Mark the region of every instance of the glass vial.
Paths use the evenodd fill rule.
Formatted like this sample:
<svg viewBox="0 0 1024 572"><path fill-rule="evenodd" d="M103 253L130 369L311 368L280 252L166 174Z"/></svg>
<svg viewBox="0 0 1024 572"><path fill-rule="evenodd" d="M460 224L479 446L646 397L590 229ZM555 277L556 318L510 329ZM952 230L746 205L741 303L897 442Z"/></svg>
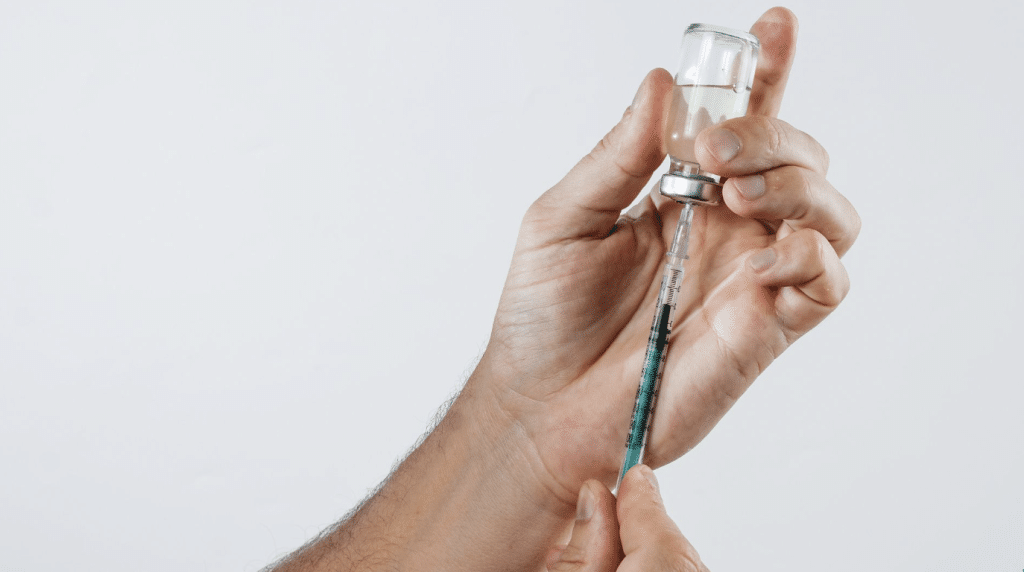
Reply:
<svg viewBox="0 0 1024 572"><path fill-rule="evenodd" d="M697 23L687 27L683 37L680 63L675 76L673 96L666 126L665 140L671 163L671 174L706 179L710 183L720 183L721 177L701 170L694 153L694 143L697 136L703 129L726 120L745 115L753 83L759 49L759 43L756 37L748 33L717 26Z"/></svg>

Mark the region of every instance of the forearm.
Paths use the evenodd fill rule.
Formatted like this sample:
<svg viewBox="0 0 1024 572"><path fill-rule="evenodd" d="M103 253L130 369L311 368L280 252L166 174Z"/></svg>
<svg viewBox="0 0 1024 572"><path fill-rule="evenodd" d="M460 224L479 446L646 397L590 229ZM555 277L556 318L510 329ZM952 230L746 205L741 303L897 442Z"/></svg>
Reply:
<svg viewBox="0 0 1024 572"><path fill-rule="evenodd" d="M280 564L275 572L316 572L332 570L533 570L540 566L549 547L566 530L574 507L548 493L534 475L529 449L522 446L518 426L488 406L486 396L473 394L473 379L438 426L354 515Z"/></svg>

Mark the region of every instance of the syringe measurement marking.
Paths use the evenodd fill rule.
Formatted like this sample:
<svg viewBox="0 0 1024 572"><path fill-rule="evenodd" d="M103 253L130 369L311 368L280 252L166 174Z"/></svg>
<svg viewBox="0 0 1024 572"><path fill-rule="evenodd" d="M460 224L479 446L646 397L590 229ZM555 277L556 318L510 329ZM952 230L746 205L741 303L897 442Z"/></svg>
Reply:
<svg viewBox="0 0 1024 572"><path fill-rule="evenodd" d="M667 295L662 303L674 307L674 299L680 285L679 282L683 270L669 267L670 274ZM671 323L669 321L669 328L671 327Z"/></svg>
<svg viewBox="0 0 1024 572"><path fill-rule="evenodd" d="M645 354L645 359L628 434L623 464L618 479L619 484L628 470L640 462L644 454L658 394L667 352L667 343L673 322L672 316L676 303L675 299L683 279L683 261L688 259L689 230L693 215L693 205L687 201L680 216L666 263L658 296L656 315L652 326Z"/></svg>
<svg viewBox="0 0 1024 572"><path fill-rule="evenodd" d="M660 306L658 315L652 327L647 349L647 357L638 390L627 443L626 459L623 465L622 476L630 468L640 462L650 421L658 391L658 381L660 381L665 350L670 332L671 303L665 303ZM679 273L674 271L670 283L670 292L674 290L675 280Z"/></svg>

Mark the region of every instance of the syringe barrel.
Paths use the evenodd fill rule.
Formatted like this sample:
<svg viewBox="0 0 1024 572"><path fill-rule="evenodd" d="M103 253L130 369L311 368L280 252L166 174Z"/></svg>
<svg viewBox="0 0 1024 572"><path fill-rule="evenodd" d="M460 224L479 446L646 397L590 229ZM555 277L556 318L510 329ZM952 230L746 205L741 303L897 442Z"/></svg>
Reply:
<svg viewBox="0 0 1024 572"><path fill-rule="evenodd" d="M619 484L629 469L643 460L663 372L678 294L684 277L684 262L687 258L690 228L692 224L694 206L690 203L686 203L681 213L670 249L667 253L653 321L645 353L644 363L638 388L626 444L626 451L618 479Z"/></svg>
<svg viewBox="0 0 1024 572"><path fill-rule="evenodd" d="M668 338L671 332L672 321L676 303L676 298L684 272L681 264L666 263L659 293L655 316L653 320L645 353L644 363L635 401L633 413L627 438L625 455L618 479L619 484L629 469L642 461L648 439L649 432L664 369Z"/></svg>

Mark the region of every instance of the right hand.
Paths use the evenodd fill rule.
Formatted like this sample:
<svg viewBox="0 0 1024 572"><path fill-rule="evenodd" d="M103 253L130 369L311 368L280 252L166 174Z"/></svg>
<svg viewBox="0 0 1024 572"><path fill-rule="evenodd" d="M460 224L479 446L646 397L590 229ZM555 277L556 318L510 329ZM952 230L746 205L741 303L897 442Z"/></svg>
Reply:
<svg viewBox="0 0 1024 572"><path fill-rule="evenodd" d="M577 517L568 546L553 549L548 558L548 571L555 572L657 572L665 571L708 572L698 555L667 514L653 471L645 465L638 465L629 471L621 483L617 500L605 485L596 480L586 481L581 489L577 506Z"/></svg>

